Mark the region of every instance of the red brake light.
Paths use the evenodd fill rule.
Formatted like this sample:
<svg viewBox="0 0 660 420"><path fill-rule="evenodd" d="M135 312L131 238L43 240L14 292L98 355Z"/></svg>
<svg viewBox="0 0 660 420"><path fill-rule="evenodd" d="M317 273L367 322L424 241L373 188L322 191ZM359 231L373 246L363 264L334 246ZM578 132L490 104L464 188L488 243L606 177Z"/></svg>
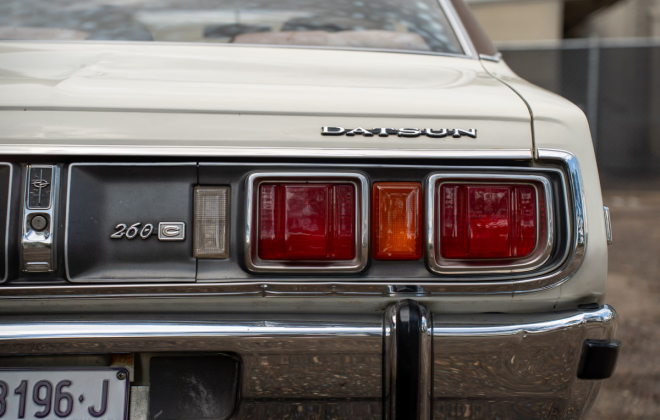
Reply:
<svg viewBox="0 0 660 420"><path fill-rule="evenodd" d="M383 182L374 184L373 199L374 258L380 260L409 260L421 258L421 184L412 182Z"/></svg>
<svg viewBox="0 0 660 420"><path fill-rule="evenodd" d="M502 185L448 184L440 186L440 252L442 257L448 259L477 259L520 258L530 255L536 247L538 237L537 232L538 224L544 226L545 211L543 198L532 185ZM537 217L537 213L543 217L540 222Z"/></svg>
<svg viewBox="0 0 660 420"><path fill-rule="evenodd" d="M292 261L311 260L351 260L356 256L355 243L355 193L353 184L261 184L259 194L259 236L258 241L259 257L264 260L288 260Z"/></svg>

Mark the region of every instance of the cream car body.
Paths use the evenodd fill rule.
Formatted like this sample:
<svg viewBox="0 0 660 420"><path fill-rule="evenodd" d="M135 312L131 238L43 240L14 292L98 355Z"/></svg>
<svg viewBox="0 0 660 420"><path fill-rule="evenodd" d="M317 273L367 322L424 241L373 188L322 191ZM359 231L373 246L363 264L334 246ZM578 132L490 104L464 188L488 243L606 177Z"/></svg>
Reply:
<svg viewBox="0 0 660 420"><path fill-rule="evenodd" d="M613 339L617 314L605 304L608 241L597 167L587 121L582 111L568 101L519 79L502 61L480 58L452 8L447 6L466 49L464 56L395 52L265 46L124 42L64 42L0 41L0 160L12 162L14 177L23 178L24 164L63 162L63 176L69 164L85 162L181 162L201 166L238 163L259 170L285 171L289 167L357 171L367 167L392 166L393 174L410 166L427 168L429 174L469 163L476 172L493 167L560 168L568 189L567 216L572 222L566 265L545 274L482 280L446 280L425 270L422 279L380 271L362 277L276 278L250 276L198 278L190 283L24 283L0 285L0 341L43 346L27 353L35 354L91 352L99 339L104 352L154 353L171 336L181 341L170 348L177 351L226 351L238 353L254 377L245 374L237 418L244 418L253 398L280 398L286 410L297 410L296 398L317 398L317 404L351 404L351 397L371 399L384 411L372 418L403 418L394 402L406 376L396 362L396 317L405 299L417 301L427 322L419 339L421 356L416 418L447 418L450 411L480 410L507 415L519 414L519 405L501 406L514 394L529 403L529 418L546 418L555 412L570 418L586 418L601 382L575 379L584 339ZM307 393L295 373L290 391L256 381L278 353L239 345L256 325L261 337L294 341L300 354L329 356L363 352L377 361L368 365L376 387L369 392L350 385L334 394L313 391L329 380L321 371ZM352 128L403 127L476 130L477 137L322 136L322 126ZM492 363L492 369L460 372L453 367ZM230 246L243 246L240 221L239 226ZM25 354L25 350L0 344L7 354ZM319 350L310 339L336 344ZM187 336L200 337L195 345L184 344ZM20 214L18 203L10 204L10 214ZM22 322L8 316L34 314ZM139 319L157 319L155 329ZM111 314L116 323L105 323L103 314ZM357 372L350 381L369 380ZM26 187L19 181L13 181L20 193ZM348 367L333 365L335 374ZM69 221L60 215L61 229ZM71 321L84 313L85 321Z"/></svg>
<svg viewBox="0 0 660 420"><path fill-rule="evenodd" d="M590 269L579 270L570 282L532 293L476 297L448 296L427 302L436 311L459 312L489 311L510 312L564 308L587 302L604 302L607 265L605 227L599 181L588 125L583 113L568 101L519 80L504 64L481 60L408 54L234 46L212 48L207 46L50 43L16 42L0 46L0 65L7 76L0 84L1 151L8 155L135 156L195 158L199 156L240 157L394 158L495 159L535 162L541 149L558 149L575 155L580 165L589 220L588 243L585 260ZM321 126L358 127L413 127L477 129L478 138L378 137L321 136ZM314 310L320 302L292 302L298 310ZM37 65L50 57L58 57L50 67ZM328 303L334 306L341 303L332 298Z"/></svg>

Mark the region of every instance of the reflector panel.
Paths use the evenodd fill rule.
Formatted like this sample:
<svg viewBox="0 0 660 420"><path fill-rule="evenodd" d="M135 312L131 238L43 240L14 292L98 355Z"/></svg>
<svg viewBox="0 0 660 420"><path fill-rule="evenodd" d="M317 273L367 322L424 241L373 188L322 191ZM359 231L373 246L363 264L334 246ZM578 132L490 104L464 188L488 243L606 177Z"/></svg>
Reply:
<svg viewBox="0 0 660 420"><path fill-rule="evenodd" d="M197 258L207 258L222 259L228 257L228 231L229 187L205 187L199 186L194 188L194 212L193 255Z"/></svg>

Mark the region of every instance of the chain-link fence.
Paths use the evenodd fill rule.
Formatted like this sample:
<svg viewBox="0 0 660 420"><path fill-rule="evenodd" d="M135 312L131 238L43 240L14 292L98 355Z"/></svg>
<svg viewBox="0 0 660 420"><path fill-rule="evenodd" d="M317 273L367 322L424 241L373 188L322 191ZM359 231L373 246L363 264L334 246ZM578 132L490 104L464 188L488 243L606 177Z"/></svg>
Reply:
<svg viewBox="0 0 660 420"><path fill-rule="evenodd" d="M569 99L584 111L590 123L603 189L616 188L632 179L649 187L660 188L660 40L644 40L613 41L601 40L573 40L553 45L509 45L499 47L508 65L523 78Z"/></svg>

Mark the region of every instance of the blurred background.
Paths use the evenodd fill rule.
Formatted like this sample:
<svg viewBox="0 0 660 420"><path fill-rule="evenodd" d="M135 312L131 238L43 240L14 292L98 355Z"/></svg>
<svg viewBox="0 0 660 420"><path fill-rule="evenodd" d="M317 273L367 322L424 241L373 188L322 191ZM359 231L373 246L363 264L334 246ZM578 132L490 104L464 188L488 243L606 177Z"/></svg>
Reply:
<svg viewBox="0 0 660 420"><path fill-rule="evenodd" d="M609 252L608 302L619 312L620 319L617 336L624 343L614 378L606 380L589 419L660 419L660 276L660 0L466 0L513 70L527 80L567 98L584 110L591 127L605 203L611 210L614 240Z"/></svg>

